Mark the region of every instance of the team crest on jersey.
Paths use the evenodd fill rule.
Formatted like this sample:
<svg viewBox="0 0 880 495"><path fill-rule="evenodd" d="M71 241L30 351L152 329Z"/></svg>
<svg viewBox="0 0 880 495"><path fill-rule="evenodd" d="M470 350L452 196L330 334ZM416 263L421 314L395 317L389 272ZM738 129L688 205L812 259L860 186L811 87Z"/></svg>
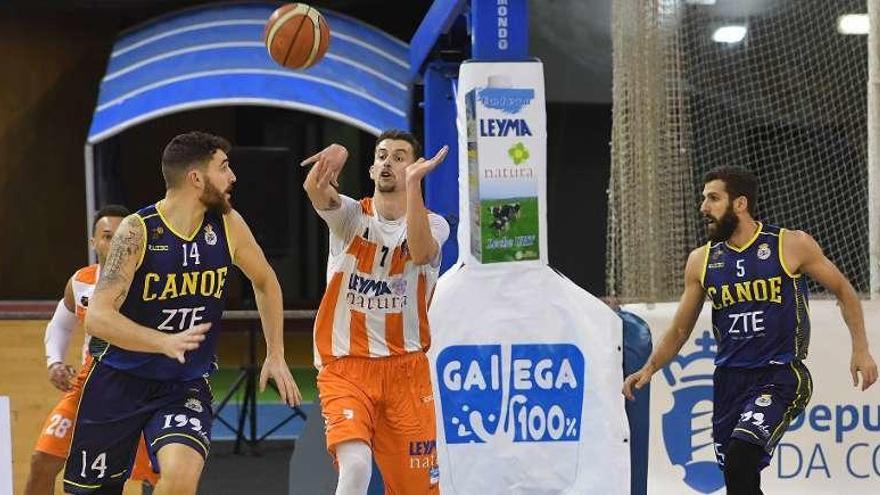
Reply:
<svg viewBox="0 0 880 495"><path fill-rule="evenodd" d="M203 408L202 404L198 399L192 398L188 398L184 406L187 408L199 413L203 412Z"/></svg>
<svg viewBox="0 0 880 495"><path fill-rule="evenodd" d="M88 307L89 299L89 297L85 295L83 295L80 300L80 302L81 306L86 307Z"/></svg>
<svg viewBox="0 0 880 495"><path fill-rule="evenodd" d="M724 261L719 261L722 257L723 253L720 248L712 250L710 257L710 261L707 266L707 268L712 269L718 269L723 268L725 264Z"/></svg>
<svg viewBox="0 0 880 495"><path fill-rule="evenodd" d="M762 394L762 395L758 397L755 401L755 405L762 407L766 407L771 405L772 403L772 398L771 394Z"/></svg>
<svg viewBox="0 0 880 495"><path fill-rule="evenodd" d="M213 225L209 224L204 227L204 237L207 244L214 246L217 242L217 236L213 229Z"/></svg>
<svg viewBox="0 0 880 495"><path fill-rule="evenodd" d="M757 252L757 257L762 260L766 260L770 257L771 253L769 245L767 243L763 243L759 245Z"/></svg>
<svg viewBox="0 0 880 495"><path fill-rule="evenodd" d="M151 228L150 236L151 240L158 240L164 233L164 229L162 226L158 226L152 229Z"/></svg>

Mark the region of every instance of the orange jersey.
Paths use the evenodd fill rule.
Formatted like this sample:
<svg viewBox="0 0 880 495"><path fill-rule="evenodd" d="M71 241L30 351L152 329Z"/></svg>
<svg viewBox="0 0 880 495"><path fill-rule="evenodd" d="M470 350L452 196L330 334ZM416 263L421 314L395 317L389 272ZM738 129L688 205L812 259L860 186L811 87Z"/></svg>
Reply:
<svg viewBox="0 0 880 495"><path fill-rule="evenodd" d="M36 451L42 452L65 460L69 453L76 416L77 408L82 395L82 388L94 363L93 357L87 356L81 369L72 382L72 387L55 406L45 421L35 447ZM153 470L144 440L142 435L136 456L130 479L148 481L152 486L156 486L159 476Z"/></svg>
<svg viewBox="0 0 880 495"><path fill-rule="evenodd" d="M81 323L84 322L89 299L93 293L100 271L100 266L97 264L92 264L76 271L72 277L72 287L76 307L75 312L77 317Z"/></svg>
<svg viewBox="0 0 880 495"><path fill-rule="evenodd" d="M72 287L75 304L75 313L81 324L84 323L89 300L93 293L100 273L100 267L97 263L81 268L75 272L72 278ZM86 334L82 349L83 363L88 355L88 348L90 339L90 335Z"/></svg>
<svg viewBox="0 0 880 495"><path fill-rule="evenodd" d="M34 450L64 459L68 456L77 409L82 393L82 388L94 363L88 352L90 336L86 333L82 351L82 367L72 382L72 387L55 406L45 421ZM75 314L81 325L84 323L89 301L94 291L100 272L100 267L97 263L76 270L71 279L71 283L75 305ZM144 441L142 436L139 443L135 462L132 470L131 479L147 481L154 487L158 480L158 474L153 471Z"/></svg>
<svg viewBox="0 0 880 495"><path fill-rule="evenodd" d="M371 197L357 202L342 195L343 206L335 211L318 211L331 227L331 246L327 288L319 308L314 329L315 363L317 368L343 356L366 357L383 357L427 350L430 345L430 333L427 316L428 304L439 273L439 253L435 262L419 266L413 263L406 245L406 219L391 221L381 218L374 210ZM429 212L429 222L434 239L442 246L449 234L449 226L442 217Z"/></svg>

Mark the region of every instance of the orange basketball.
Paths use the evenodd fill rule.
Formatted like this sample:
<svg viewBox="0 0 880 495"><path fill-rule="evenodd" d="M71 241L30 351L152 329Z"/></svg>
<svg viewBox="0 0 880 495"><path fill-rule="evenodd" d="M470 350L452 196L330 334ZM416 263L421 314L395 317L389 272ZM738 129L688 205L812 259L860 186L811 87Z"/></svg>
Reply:
<svg viewBox="0 0 880 495"><path fill-rule="evenodd" d="M272 59L283 66L293 69L305 69L315 64L322 58L328 47L330 31L325 19L314 7L301 3L289 3L275 10L268 20L264 32L264 41Z"/></svg>

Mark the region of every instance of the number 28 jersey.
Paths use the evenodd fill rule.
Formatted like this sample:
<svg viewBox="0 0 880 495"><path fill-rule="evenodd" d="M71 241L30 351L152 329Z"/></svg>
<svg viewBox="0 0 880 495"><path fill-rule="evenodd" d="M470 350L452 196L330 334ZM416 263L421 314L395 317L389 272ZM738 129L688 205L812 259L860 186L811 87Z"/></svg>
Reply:
<svg viewBox="0 0 880 495"><path fill-rule="evenodd" d="M216 345L226 298L225 286L232 259L225 218L217 213L207 212L198 228L188 235L174 231L155 204L136 212L137 216L143 221L146 232L142 259L133 277L128 294L120 309L121 314L139 324L167 333L178 333L201 323L213 323L205 339L196 350L186 352L184 364L160 354L129 351L109 344L100 352L93 354L104 363L112 367L141 377L159 380L189 380L209 375L216 367Z"/></svg>
<svg viewBox="0 0 880 495"><path fill-rule="evenodd" d="M757 233L740 249L723 242L708 243L703 267L702 285L712 304L712 322L718 350L715 361L716 366L751 368L782 364L806 358L809 341L810 324L808 312L808 293L805 276L789 272L783 257L782 246L786 230L778 227L759 223Z"/></svg>

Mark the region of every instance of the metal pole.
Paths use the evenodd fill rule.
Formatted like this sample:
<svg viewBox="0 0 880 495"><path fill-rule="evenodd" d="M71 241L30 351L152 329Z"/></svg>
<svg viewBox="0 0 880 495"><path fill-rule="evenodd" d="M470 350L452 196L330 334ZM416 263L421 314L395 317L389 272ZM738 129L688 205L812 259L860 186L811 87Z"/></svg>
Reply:
<svg viewBox="0 0 880 495"><path fill-rule="evenodd" d="M457 131L454 124L456 117L456 103L452 86L457 79L459 64L434 61L428 64L423 77L424 85L424 116L425 156L432 156L444 145L449 145L449 152L444 162L425 179L425 203L431 210L447 218L450 225L450 237L443 247L441 274L458 260L457 226L459 204L458 189L458 146Z"/></svg>
<svg viewBox="0 0 880 495"><path fill-rule="evenodd" d="M870 279L870 294L872 299L880 298L880 137L878 133L880 129L880 102L878 96L880 89L880 45L880 37L877 32L880 27L880 0L868 0L869 29L868 40L868 87L867 108L868 122L867 126L868 142L868 155L869 247Z"/></svg>
<svg viewBox="0 0 880 495"><path fill-rule="evenodd" d="M85 185L86 226L86 234L85 239L91 238L92 233L91 231L96 211L95 196L95 183L94 164L93 145L87 142L84 149ZM96 254L89 246L86 241L87 257L89 264L97 262Z"/></svg>

